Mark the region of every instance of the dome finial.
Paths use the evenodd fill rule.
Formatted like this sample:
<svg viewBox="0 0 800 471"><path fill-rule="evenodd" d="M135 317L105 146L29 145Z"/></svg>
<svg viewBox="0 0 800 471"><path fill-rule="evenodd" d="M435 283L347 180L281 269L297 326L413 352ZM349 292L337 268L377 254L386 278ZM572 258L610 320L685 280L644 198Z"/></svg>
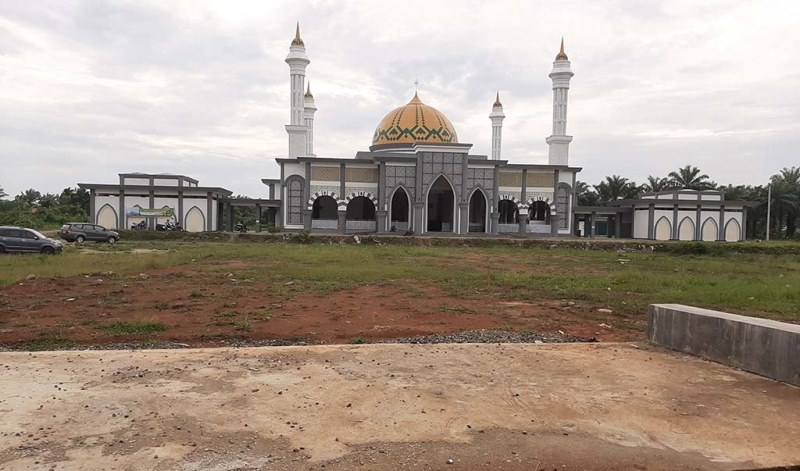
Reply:
<svg viewBox="0 0 800 471"><path fill-rule="evenodd" d="M418 93L419 92L415 91L415 94L411 101L410 100L409 104L422 104L422 103L421 99L418 97Z"/></svg>
<svg viewBox="0 0 800 471"><path fill-rule="evenodd" d="M313 99L313 96L310 90L310 80L308 80L307 85L307 89L304 95L304 97Z"/></svg>
<svg viewBox="0 0 800 471"><path fill-rule="evenodd" d="M564 39L562 35L562 37L561 44L559 53L556 57L556 60L568 60L568 56L566 54L564 50Z"/></svg>
<svg viewBox="0 0 800 471"><path fill-rule="evenodd" d="M300 36L299 22L298 20L296 27L296 34L294 39L293 39L291 44L294 46L304 46L304 43Z"/></svg>
<svg viewBox="0 0 800 471"><path fill-rule="evenodd" d="M496 99L493 106L496 107L502 107L502 105L499 98L499 89L497 92Z"/></svg>

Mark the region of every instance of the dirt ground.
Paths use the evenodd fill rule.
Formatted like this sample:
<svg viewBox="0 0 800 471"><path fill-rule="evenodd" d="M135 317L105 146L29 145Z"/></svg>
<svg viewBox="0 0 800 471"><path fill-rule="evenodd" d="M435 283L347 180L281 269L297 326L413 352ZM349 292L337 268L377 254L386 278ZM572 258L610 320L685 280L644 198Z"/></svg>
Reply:
<svg viewBox="0 0 800 471"><path fill-rule="evenodd" d="M169 341L195 346L219 346L231 339L260 340L283 339L302 339L312 343L348 343L357 338L369 341L418 335L450 333L474 329L493 329L550 333L560 331L570 335L607 341L642 339L642 326L634 326L628 318L598 311L598 307L567 300L547 300L531 303L504 300L497 292L476 292L467 297L455 297L436 287L403 280L391 285L368 285L342 290L324 290L317 284L291 280L276 284L246 278L248 264L242 261L197 263L168 269L150 270L143 274L121 275L106 273L64 278L28 280L0 289L0 345L14 346L51 338L66 339L82 344L108 344L141 341ZM105 327L118 322L162 321L166 329L155 333L128 335L108 331Z"/></svg>
<svg viewBox="0 0 800 471"><path fill-rule="evenodd" d="M342 345L261 348L124 351L0 352L0 470L57 469L125 469L245 470L254 469L512 469L516 470L619 469L744 469L800 463L800 389L709 362L637 343L536 345Z"/></svg>

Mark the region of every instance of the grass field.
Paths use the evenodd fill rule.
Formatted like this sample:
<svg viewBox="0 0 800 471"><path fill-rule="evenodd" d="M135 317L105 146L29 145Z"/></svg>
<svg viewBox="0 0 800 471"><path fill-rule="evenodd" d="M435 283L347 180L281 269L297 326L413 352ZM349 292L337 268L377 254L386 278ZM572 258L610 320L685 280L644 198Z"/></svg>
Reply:
<svg viewBox="0 0 800 471"><path fill-rule="evenodd" d="M643 251L626 253L555 248L459 247L416 247L389 245L322 245L150 241L121 243L114 246L93 244L78 248L69 246L61 256L0 256L0 286L7 286L34 274L37 279L99 273L134 274L160 268L181 266L197 262L241 260L246 263L240 275L271 286L278 295L284 282L298 282L304 291L324 294L370 284L418 283L435 285L454 298L466 299L487 294L507 300L529 301L546 300L577 300L629 314L643 313L649 303L681 303L783 320L800 321L800 257L792 255L737 254L711 255L675 255ZM442 307L455 312L460 308Z"/></svg>

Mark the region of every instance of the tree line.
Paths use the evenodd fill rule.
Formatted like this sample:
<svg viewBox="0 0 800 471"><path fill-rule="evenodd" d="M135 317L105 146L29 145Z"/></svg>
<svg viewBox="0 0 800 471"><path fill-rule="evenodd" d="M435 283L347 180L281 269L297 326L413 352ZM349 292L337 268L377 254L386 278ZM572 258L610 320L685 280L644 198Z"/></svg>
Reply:
<svg viewBox="0 0 800 471"><path fill-rule="evenodd" d="M771 177L769 185L719 185L697 167L688 165L670 173L665 177L649 176L644 184L640 184L619 175L608 176L598 184L592 185L580 181L576 182L576 192L579 206L603 206L618 199L636 199L640 193L665 191L675 189L714 190L723 192L727 201L750 201L760 203L757 207L748 208L746 233L748 239L765 238L767 230L767 203L770 186L771 192L770 238L799 238L796 229L797 221L800 214L800 167L785 168Z"/></svg>
<svg viewBox="0 0 800 471"><path fill-rule="evenodd" d="M90 196L88 190L77 188L65 188L60 194L42 193L34 189L29 189L7 200L8 194L0 186L0 225L15 225L45 230L57 228L66 222L77 221L89 221Z"/></svg>

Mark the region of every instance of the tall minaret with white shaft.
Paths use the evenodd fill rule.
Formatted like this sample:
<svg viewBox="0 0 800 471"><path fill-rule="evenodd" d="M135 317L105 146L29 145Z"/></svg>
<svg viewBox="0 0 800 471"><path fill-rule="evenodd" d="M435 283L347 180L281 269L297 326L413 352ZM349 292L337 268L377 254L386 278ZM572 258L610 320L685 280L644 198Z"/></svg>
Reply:
<svg viewBox="0 0 800 471"><path fill-rule="evenodd" d="M553 83L553 128L552 135L546 139L549 149L549 165L568 165L569 159L569 145L573 137L566 134L567 109L569 84L573 75L568 58L564 51L564 43L562 38L560 51L553 63L553 69L549 75Z"/></svg>
<svg viewBox="0 0 800 471"><path fill-rule="evenodd" d="M304 106L305 72L310 60L306 57L304 43L300 36L299 25L298 21L295 37L292 41L285 62L290 66L290 90L291 94L290 109L290 124L285 126L289 139L288 158L307 155L307 149L306 144L308 136L308 130L304 123Z"/></svg>
<svg viewBox="0 0 800 471"><path fill-rule="evenodd" d="M502 105L499 99L499 90L497 93L496 99L493 105L491 114L489 116L492 123L491 157L492 160L501 160L502 123L505 117Z"/></svg>
<svg viewBox="0 0 800 471"><path fill-rule="evenodd" d="M318 108L315 105L314 98L310 90L310 79L304 96L304 124L307 129L306 155L311 156L315 156L313 149L313 129L314 115Z"/></svg>

